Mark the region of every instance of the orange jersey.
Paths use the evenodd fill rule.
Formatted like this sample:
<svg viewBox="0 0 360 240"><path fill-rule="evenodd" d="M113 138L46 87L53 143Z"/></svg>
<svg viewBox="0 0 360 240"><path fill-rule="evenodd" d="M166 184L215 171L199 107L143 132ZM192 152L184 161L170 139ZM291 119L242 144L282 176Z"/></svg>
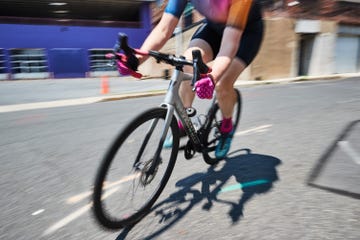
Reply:
<svg viewBox="0 0 360 240"><path fill-rule="evenodd" d="M192 1L184 0L169 0L168 4L165 10L165 12L169 13L179 18L184 10L188 2L191 2L195 8L197 10L209 20L216 23L220 23L237 28L244 30L247 23L248 18L250 10L254 0L190 0Z"/></svg>

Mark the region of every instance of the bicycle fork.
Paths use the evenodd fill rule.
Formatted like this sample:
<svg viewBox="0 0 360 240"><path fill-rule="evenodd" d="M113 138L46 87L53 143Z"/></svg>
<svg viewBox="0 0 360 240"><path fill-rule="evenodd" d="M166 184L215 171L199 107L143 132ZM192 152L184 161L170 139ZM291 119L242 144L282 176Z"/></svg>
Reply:
<svg viewBox="0 0 360 240"><path fill-rule="evenodd" d="M156 172L157 168L161 163L161 158L160 154L163 148L164 143L172 120L174 115L174 107L170 106L167 106L167 113L165 118L165 122L160 138L158 145L154 154L152 158L149 160L151 164L147 167L143 173L144 175L145 173L145 178L141 178L144 180L143 183L145 185L150 182L153 178L151 178ZM142 155L153 133L155 128L157 125L159 121L159 119L154 119L151 124L146 134L139 151L135 161L135 165L139 162Z"/></svg>

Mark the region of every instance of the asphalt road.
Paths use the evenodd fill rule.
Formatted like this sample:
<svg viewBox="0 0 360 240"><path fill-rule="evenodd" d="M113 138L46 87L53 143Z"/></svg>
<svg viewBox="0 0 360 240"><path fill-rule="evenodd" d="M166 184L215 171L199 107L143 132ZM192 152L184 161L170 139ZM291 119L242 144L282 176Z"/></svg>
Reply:
<svg viewBox="0 0 360 240"><path fill-rule="evenodd" d="M360 78L345 80L318 81L242 88L244 106L240 126L234 139L229 159L212 168L205 164L200 155L187 162L180 151L174 171L166 188L154 207L154 211L130 231L109 232L97 225L90 212L91 204L89 198L92 183L103 152L118 131L135 115L148 107L157 105L163 100L161 96L97 103L85 105L0 113L0 156L1 166L0 239L140 239L312 239L360 239L360 218L359 199L312 187L307 184L309 176L321 158L350 122L360 120ZM221 184L223 190L216 198L208 192ZM245 183L255 182L258 186L248 187ZM197 103L200 109L205 104Z"/></svg>

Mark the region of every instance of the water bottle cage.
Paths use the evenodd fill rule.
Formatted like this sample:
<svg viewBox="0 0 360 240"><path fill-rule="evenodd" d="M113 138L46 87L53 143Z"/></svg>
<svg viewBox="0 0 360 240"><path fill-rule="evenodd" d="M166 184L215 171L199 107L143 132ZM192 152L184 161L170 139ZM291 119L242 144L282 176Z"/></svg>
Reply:
<svg viewBox="0 0 360 240"><path fill-rule="evenodd" d="M190 117L194 117L197 113L196 109L192 107L188 108L186 108L186 112L189 118Z"/></svg>

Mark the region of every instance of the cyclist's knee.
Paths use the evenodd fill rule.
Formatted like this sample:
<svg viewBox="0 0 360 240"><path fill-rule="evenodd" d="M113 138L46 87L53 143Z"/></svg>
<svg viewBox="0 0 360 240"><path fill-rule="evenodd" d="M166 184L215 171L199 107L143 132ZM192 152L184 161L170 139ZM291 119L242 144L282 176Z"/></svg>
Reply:
<svg viewBox="0 0 360 240"><path fill-rule="evenodd" d="M215 88L216 94L218 98L223 98L230 94L232 90L233 92L233 84L225 81L220 81L216 84Z"/></svg>

